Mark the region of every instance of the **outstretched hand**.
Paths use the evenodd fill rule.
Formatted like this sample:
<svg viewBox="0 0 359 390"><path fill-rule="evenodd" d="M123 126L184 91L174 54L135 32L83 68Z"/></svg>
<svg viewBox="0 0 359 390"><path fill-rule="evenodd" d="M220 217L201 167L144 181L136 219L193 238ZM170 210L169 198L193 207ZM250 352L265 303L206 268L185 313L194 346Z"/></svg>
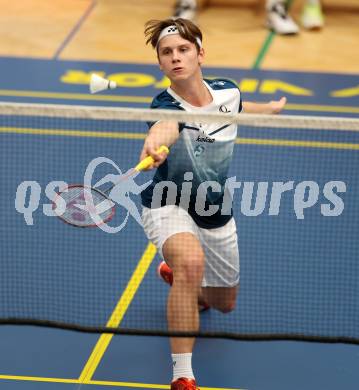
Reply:
<svg viewBox="0 0 359 390"><path fill-rule="evenodd" d="M272 114L276 114L280 113L283 109L287 102L287 101L286 97L282 97L280 100L270 101L269 106L270 104L270 113Z"/></svg>

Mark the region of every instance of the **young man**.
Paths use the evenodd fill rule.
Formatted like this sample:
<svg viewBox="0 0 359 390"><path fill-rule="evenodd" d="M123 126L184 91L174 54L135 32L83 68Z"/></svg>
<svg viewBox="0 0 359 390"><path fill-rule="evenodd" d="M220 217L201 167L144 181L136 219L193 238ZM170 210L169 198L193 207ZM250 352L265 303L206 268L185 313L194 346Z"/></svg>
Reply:
<svg viewBox="0 0 359 390"><path fill-rule="evenodd" d="M239 281L239 260L236 227L231 211L223 214L220 208L225 195L224 186L236 136L236 126L200 123L179 123L172 121L160 121L151 125L143 147L140 160L151 154L155 161L152 168L157 168L152 184L142 192L143 212L142 216L145 233L155 245L168 266L168 280L174 278L169 292L167 310L168 327L170 331L199 331L198 302L206 302L210 307L226 313L234 309ZM203 80L201 66L204 60L204 50L202 46L202 32L191 21L179 18L175 20L151 21L147 23L145 33L157 53L160 68L171 82L170 87L154 98L151 108L178 110L191 112L233 114L240 112L273 114L280 112L286 103L286 98L264 104L242 102L240 91L235 83L223 79ZM173 379L171 385L172 390L196 389L191 360L194 338L170 338L173 363ZM169 155L155 152L161 144L171 148ZM167 193L159 190L164 182L172 182L175 190L168 188ZM204 191L200 191L202 183L211 183Z"/></svg>

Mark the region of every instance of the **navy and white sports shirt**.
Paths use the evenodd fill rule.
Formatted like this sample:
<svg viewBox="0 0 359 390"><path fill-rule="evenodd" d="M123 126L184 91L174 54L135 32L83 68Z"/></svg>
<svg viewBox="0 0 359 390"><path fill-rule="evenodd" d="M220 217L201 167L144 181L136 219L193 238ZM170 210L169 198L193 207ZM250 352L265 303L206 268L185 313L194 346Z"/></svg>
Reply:
<svg viewBox="0 0 359 390"><path fill-rule="evenodd" d="M178 140L171 148L168 158L157 170L150 186L141 193L142 203L145 207L159 207L168 204L175 204L186 209L199 227L206 228L215 228L223 226L229 221L232 215L221 215L221 208L229 166L232 157L234 145L237 133L237 125L231 124L181 123L179 127L180 134ZM203 80L213 99L211 103L203 107L194 107L180 97L170 87L158 95L152 100L151 109L160 109L183 110L188 112L209 113L221 113L225 115L234 115L242 110L241 94L237 86L234 82L225 79ZM177 197L170 203L165 190L160 205L156 205L152 203L153 190L156 184L165 181L171 181L177 185ZM204 213L196 211L197 188L206 181L207 187L204 211L210 205L219 205L218 211L211 215L203 215ZM188 188L192 182L191 188L181 192L182 185L187 182L184 188ZM219 183L211 189L209 182ZM183 200L189 197L189 203Z"/></svg>

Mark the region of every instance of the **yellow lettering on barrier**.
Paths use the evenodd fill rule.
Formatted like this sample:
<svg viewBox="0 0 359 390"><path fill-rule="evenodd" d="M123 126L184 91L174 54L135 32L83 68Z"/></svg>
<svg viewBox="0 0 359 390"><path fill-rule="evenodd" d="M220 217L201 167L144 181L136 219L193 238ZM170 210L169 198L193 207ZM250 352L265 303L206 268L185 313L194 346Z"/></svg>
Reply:
<svg viewBox="0 0 359 390"><path fill-rule="evenodd" d="M119 87L128 87L132 88L147 87L154 84L157 80L152 76L147 74L137 73L116 73L114 74L108 75L108 78L116 82Z"/></svg>
<svg viewBox="0 0 359 390"><path fill-rule="evenodd" d="M273 94L277 92L277 91L281 91L294 95L312 96L313 94L312 90L307 89L291 84L278 80L264 80L261 84L259 93L269 94Z"/></svg>
<svg viewBox="0 0 359 390"><path fill-rule="evenodd" d="M248 93L252 93L256 92L257 88L258 88L259 82L257 79L244 79L240 81L239 86L241 92Z"/></svg>
<svg viewBox="0 0 359 390"><path fill-rule="evenodd" d="M89 72L78 70L69 69L60 79L62 83L77 84L89 84L91 74L95 73L102 77L106 77L116 82L119 87L136 88L142 88L152 86L157 89L165 89L169 87L170 83L169 79L165 76L160 80L157 81L153 75L141 73L116 73L108 75L102 71L91 71ZM314 92L296 85L287 83L280 80L265 80L261 81L256 79L246 78L237 83L234 79L229 79L239 86L242 92L247 93L253 93L257 92L264 94L273 94L280 91L293 95L312 96ZM334 91L330 95L334 97L350 97L359 95L359 85L357 87ZM209 76L205 75L205 79L223 78L219 76ZM225 79L229 78L223 77Z"/></svg>
<svg viewBox="0 0 359 390"><path fill-rule="evenodd" d="M330 94L330 96L334 97L338 97L343 98L350 97L359 96L359 84L358 86L350 88L343 89L334 91L333 90Z"/></svg>
<svg viewBox="0 0 359 390"><path fill-rule="evenodd" d="M105 76L105 72L101 71L93 71L87 72L79 70L72 70L70 69L60 78L61 82L65 83L74 84L89 84L91 75L93 73L95 73L103 77Z"/></svg>

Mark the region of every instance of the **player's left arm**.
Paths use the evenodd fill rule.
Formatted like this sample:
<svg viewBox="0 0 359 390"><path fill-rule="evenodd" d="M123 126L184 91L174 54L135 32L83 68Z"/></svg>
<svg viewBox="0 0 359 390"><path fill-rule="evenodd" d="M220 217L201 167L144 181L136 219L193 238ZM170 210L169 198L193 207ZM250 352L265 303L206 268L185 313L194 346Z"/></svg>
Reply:
<svg viewBox="0 0 359 390"><path fill-rule="evenodd" d="M280 100L276 100L265 103L243 102L243 111L241 111L245 113L256 114L277 114L281 112L285 105L287 101L288 100L284 97L283 96Z"/></svg>

